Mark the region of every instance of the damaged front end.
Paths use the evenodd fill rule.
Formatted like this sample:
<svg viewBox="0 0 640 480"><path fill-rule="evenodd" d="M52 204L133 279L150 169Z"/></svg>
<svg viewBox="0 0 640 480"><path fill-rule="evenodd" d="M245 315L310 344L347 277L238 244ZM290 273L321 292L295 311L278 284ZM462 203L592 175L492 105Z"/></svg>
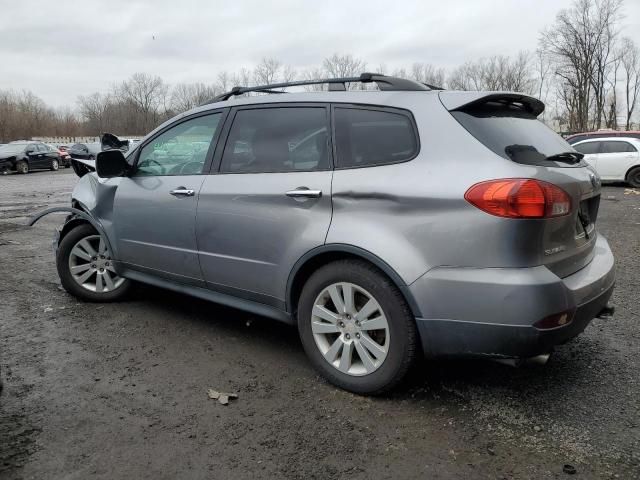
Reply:
<svg viewBox="0 0 640 480"><path fill-rule="evenodd" d="M64 236L79 224L88 223L104 238L113 257L117 259L117 253L114 248L112 219L113 213L113 205L117 188L120 182L120 178L99 178L96 169L95 162L90 160L72 159L72 165L76 173L80 178L73 191L70 206L54 207L37 213L29 219L27 225L32 226L42 218L52 213L69 212L63 225L57 230L54 245L55 250Z"/></svg>

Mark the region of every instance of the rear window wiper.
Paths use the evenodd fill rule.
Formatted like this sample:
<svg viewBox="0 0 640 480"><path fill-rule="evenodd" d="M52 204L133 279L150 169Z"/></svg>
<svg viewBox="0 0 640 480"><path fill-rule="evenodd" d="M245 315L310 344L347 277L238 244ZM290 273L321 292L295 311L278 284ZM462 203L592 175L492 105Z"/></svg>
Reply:
<svg viewBox="0 0 640 480"><path fill-rule="evenodd" d="M552 155L546 157L546 160L550 161L554 161L567 163L572 164L576 164L580 162L584 156L584 154L577 152L571 152L567 151L569 152L564 152Z"/></svg>

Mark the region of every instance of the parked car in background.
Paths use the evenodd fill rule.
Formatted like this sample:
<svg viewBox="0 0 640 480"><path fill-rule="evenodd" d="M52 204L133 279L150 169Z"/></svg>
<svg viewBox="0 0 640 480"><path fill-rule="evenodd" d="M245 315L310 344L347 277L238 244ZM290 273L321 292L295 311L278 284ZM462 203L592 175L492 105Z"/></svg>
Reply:
<svg viewBox="0 0 640 480"><path fill-rule="evenodd" d="M19 173L25 174L32 170L43 169L58 170L60 163L60 157L58 152L42 142L28 141L15 141L0 147L0 171L4 172L15 171Z"/></svg>
<svg viewBox="0 0 640 480"><path fill-rule="evenodd" d="M592 139L616 137L625 137L636 138L640 139L640 131L627 131L605 130L597 130L599 131L590 132L578 133L567 136L565 139L569 144L574 144L580 141L588 139Z"/></svg>
<svg viewBox="0 0 640 480"><path fill-rule="evenodd" d="M70 154L65 150L63 150L59 147L49 144L47 144L48 147L59 154L59 160L60 166L64 166L65 168L69 168L71 165L70 158L71 160Z"/></svg>
<svg viewBox="0 0 640 480"><path fill-rule="evenodd" d="M243 97L228 103L235 94L280 88L283 84L234 90L162 124L125 156L118 148L100 152L94 172L84 174L73 191L68 220L58 233L57 268L64 289L84 301L113 301L123 297L135 280L243 309L297 326L304 349L314 367L333 384L357 393L379 393L397 385L422 350L428 356L467 356L505 358L544 356L579 333L606 308L615 282L614 258L605 238L595 229L601 190L596 174L564 140L537 119L545 104L532 97L519 93L439 91L409 80L367 73L358 78L295 82L299 85L332 83L330 91ZM345 82L376 82L383 91L345 91Z"/></svg>
<svg viewBox="0 0 640 480"><path fill-rule="evenodd" d="M605 137L593 139L583 140L572 145L575 150L585 155L585 159L598 173L603 181L624 181L636 188L640 188L640 138L626 137Z"/></svg>
<svg viewBox="0 0 640 480"><path fill-rule="evenodd" d="M72 145L68 150L69 155L73 158L86 159L91 160L95 160L97 154L102 150L100 142L93 142L91 143L77 143Z"/></svg>

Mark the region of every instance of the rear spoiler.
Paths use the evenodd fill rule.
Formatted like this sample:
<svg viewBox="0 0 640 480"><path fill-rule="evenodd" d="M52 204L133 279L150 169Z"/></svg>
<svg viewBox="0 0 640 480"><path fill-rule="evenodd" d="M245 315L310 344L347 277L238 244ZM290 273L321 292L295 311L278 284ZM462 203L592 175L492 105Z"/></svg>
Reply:
<svg viewBox="0 0 640 480"><path fill-rule="evenodd" d="M450 111L463 110L474 108L490 102L518 105L528 112L536 116L540 115L544 111L545 107L543 102L531 96L522 93L506 92L483 92L461 91L443 91L438 93L441 102L446 109Z"/></svg>

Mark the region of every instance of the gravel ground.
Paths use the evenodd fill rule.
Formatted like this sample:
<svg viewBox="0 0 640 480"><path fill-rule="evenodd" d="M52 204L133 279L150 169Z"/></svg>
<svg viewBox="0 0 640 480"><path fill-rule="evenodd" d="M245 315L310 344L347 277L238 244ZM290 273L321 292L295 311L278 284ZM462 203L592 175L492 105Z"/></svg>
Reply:
<svg viewBox="0 0 640 480"><path fill-rule="evenodd" d="M340 391L322 381L308 365L294 329L269 320L155 288L139 286L127 302L103 305L81 303L60 289L50 245L54 228L63 218L50 216L33 228L22 227L25 215L58 204L66 205L77 178L70 170L0 177L0 364L5 387L0 398L0 478L106 478L320 478L450 478L543 479L569 478L562 466L570 463L578 472L570 478L637 478L640 474L640 344L639 312L640 192L620 185L604 187L598 228L608 237L617 259L618 281L613 300L617 308L614 320L595 320L582 335L556 351L546 366L517 369L489 361L421 362L403 388L384 398L364 398ZM238 393L239 398L226 407L207 397L207 388Z"/></svg>

